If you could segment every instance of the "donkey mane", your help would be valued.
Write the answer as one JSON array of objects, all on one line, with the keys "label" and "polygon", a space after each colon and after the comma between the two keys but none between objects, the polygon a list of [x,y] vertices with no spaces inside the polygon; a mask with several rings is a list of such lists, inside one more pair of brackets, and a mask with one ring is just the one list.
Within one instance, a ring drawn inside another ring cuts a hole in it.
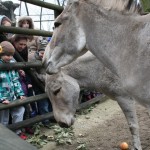
[{"label": "donkey mane", "polygon": [[140,14],[142,11],[142,7],[134,0],[94,0],[96,1],[92,0],[93,1],[89,0],[83,0],[85,1],[93,4],[94,5],[100,6],[107,10],[113,10],[129,14]]}]

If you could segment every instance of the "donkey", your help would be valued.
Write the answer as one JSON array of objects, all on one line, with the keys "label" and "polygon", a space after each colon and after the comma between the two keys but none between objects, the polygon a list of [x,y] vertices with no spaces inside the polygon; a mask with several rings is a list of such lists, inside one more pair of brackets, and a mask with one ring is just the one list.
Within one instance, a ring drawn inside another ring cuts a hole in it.
[{"label": "donkey", "polygon": [[69,0],[66,7],[60,15],[56,18],[55,23],[55,30],[49,47],[46,51],[43,61],[43,63],[46,67],[49,74],[56,73],[58,72],[60,68],[70,63],[83,53],[85,53],[85,48],[89,49],[104,65],[106,67],[110,69],[112,73],[116,75],[120,80],[123,89],[127,91],[129,95],[139,102],[144,105],[150,105],[150,14],[142,16],[137,13],[135,13],[136,9],[135,5],[132,0]]},{"label": "donkey", "polygon": [[62,68],[62,69],[59,73],[51,75],[46,74],[46,92],[48,95],[53,107],[53,113],[56,120],[59,124],[60,126],[67,127],[71,126],[74,122],[74,115],[78,105],[78,101],[80,90],[80,88],[92,89],[93,90],[94,89],[103,93],[112,99],[117,101],[117,102],[121,108],[127,120],[133,139],[133,149],[140,150],[142,149],[139,134],[139,129],[137,119],[135,106],[135,102],[122,87],[121,83],[119,78],[114,74],[95,58],[96,57],[89,52],[84,55],[78,58],[77,60],[70,64]]}]

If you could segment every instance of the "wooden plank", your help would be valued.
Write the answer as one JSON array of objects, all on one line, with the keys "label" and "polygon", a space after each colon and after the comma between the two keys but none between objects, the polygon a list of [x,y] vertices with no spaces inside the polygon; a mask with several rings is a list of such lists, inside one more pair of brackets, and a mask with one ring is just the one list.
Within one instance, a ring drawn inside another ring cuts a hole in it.
[{"label": "wooden plank", "polygon": [[4,70],[2,71],[7,70],[11,70],[22,69],[37,68],[41,68],[42,66],[42,62],[38,62],[34,61],[36,62],[23,62],[9,63],[10,64],[6,63],[0,64],[0,70]]},{"label": "wooden plank", "polygon": [[[36,116],[36,117],[25,120],[24,121],[13,124],[8,125],[7,127],[12,130],[14,130],[25,127],[31,125],[32,125],[38,122],[48,119],[53,119],[54,121],[54,117],[52,112],[48,113],[47,113],[43,115]],[[86,102],[80,104],[78,108],[76,109],[79,110],[85,108],[93,104],[98,102],[102,103],[103,102],[107,99],[109,98],[104,95],[102,96],[97,96],[97,97],[90,100]]]},{"label": "wooden plank", "polygon": [[51,112],[49,113],[47,113],[43,115],[39,115],[33,118],[27,119],[21,122],[15,123],[16,124],[11,124],[7,126],[9,129],[14,130],[28,126],[29,126],[42,121],[48,119],[54,119],[53,113]]},{"label": "wooden plank", "polygon": [[99,96],[98,96],[92,99],[87,101],[88,102],[81,103],[77,109],[78,110],[85,108],[95,103],[100,102],[100,103],[105,101],[109,98],[105,95],[101,95]]},{"label": "wooden plank", "polygon": [[37,150],[37,148],[33,146],[24,140],[23,140],[17,135],[13,132],[1,124],[0,125],[0,150]]},{"label": "wooden plank", "polygon": [[52,32],[43,30],[32,29],[28,29],[16,27],[0,26],[0,30],[1,32],[5,32],[8,33],[6,32],[17,34],[32,35],[37,35],[41,36],[48,37],[52,36]]},{"label": "wooden plank", "polygon": [[7,104],[0,104],[0,110],[3,110],[15,107],[20,106],[33,102],[38,101],[49,97],[47,95],[45,92],[44,94],[40,94],[35,96],[28,97],[24,100],[20,100],[20,99],[13,101],[10,103],[6,105]]}]

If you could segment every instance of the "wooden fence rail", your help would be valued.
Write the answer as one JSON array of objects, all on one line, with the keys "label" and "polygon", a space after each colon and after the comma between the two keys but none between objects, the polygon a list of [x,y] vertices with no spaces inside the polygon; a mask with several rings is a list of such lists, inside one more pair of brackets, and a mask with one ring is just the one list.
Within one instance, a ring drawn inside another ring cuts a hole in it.
[{"label": "wooden fence rail", "polygon": [[63,11],[63,7],[61,6],[60,6],[46,2],[45,2],[38,0],[18,0],[21,1],[26,2],[31,4],[35,4],[34,5],[46,8],[54,10],[61,12]]},{"label": "wooden fence rail", "polygon": [[[48,119],[54,119],[53,113],[51,112],[49,113],[47,113],[43,115],[36,116],[36,117],[25,120],[24,121],[13,124],[8,125],[7,127],[12,130],[14,130],[25,127],[31,125],[32,125],[41,121]],[[78,108],[76,109],[79,110],[85,108],[93,104],[98,102],[101,103],[108,99],[108,96],[107,98],[104,94],[103,96],[99,96],[88,101],[80,104]]]},{"label": "wooden fence rail", "polygon": [[34,61],[36,62],[20,62],[5,64],[6,63],[0,64],[0,70],[11,70],[22,69],[37,68],[41,68],[42,66],[42,62],[38,62]]},{"label": "wooden fence rail", "polygon": [[11,103],[7,105],[3,104],[0,104],[0,110],[10,109],[11,108],[24,105],[30,103],[41,100],[49,97],[47,95],[46,93],[43,94],[36,95],[34,96],[28,97],[24,100],[19,99],[11,102]]},{"label": "wooden fence rail", "polygon": [[48,37],[52,36],[52,32],[43,30],[28,29],[17,27],[12,27],[0,26],[0,31],[2,32],[18,34],[31,35],[37,35],[41,36]]}]

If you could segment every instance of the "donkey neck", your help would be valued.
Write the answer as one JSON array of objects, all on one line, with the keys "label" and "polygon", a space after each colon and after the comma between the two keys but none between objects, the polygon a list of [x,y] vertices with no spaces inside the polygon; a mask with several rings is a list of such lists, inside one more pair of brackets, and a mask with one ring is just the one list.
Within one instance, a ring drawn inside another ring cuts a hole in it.
[{"label": "donkey neck", "polygon": [[113,74],[107,69],[96,59],[94,55],[93,55],[89,52],[87,52],[87,53],[77,59],[77,60],[66,66],[62,68],[63,73],[70,76],[76,80],[81,88],[92,89],[98,90],[102,90],[107,88],[108,90],[108,83],[111,83],[112,81],[112,79],[116,81],[116,78],[114,74]]},{"label": "donkey neck", "polygon": [[[86,36],[87,44],[87,48],[90,49],[93,54],[107,67],[114,73],[118,75],[119,73],[119,68],[122,67],[120,62],[122,61],[122,57],[127,57],[128,53],[127,50],[131,50],[133,49],[131,44],[130,43],[130,38],[132,39],[134,44],[136,44],[136,38],[135,38],[139,28],[138,23],[131,16],[119,14],[119,12],[115,11],[107,11],[99,7],[100,8],[96,10],[88,4],[85,4],[82,9],[84,13],[83,12],[82,19],[81,19]],[[136,46],[138,45],[134,45],[134,49]],[[134,27],[137,26],[137,29]],[[133,32],[133,28],[134,30],[134,35]]]},{"label": "donkey neck", "polygon": [[94,55],[93,55],[89,52],[87,52],[87,53],[80,57],[75,61],[68,65],[64,67],[63,66],[62,73],[63,71],[64,75],[68,75],[76,80],[81,88],[82,88],[99,91],[105,94],[113,99],[120,94],[124,94],[124,91],[122,90],[120,81],[115,74],[111,73],[98,59],[96,59]]},{"label": "donkey neck", "polygon": [[80,57],[70,64],[62,68],[63,73],[72,77],[77,80],[78,83],[81,88],[97,89],[96,88],[95,82],[96,83],[98,83],[94,81],[99,79],[97,78],[99,77],[100,79],[101,77],[102,76],[98,77],[100,76],[96,73],[95,74],[95,70],[100,70],[97,68],[101,68],[101,69],[103,73],[103,67],[98,65],[97,60],[95,60],[95,56],[94,56],[89,52],[87,52],[87,53]]}]

